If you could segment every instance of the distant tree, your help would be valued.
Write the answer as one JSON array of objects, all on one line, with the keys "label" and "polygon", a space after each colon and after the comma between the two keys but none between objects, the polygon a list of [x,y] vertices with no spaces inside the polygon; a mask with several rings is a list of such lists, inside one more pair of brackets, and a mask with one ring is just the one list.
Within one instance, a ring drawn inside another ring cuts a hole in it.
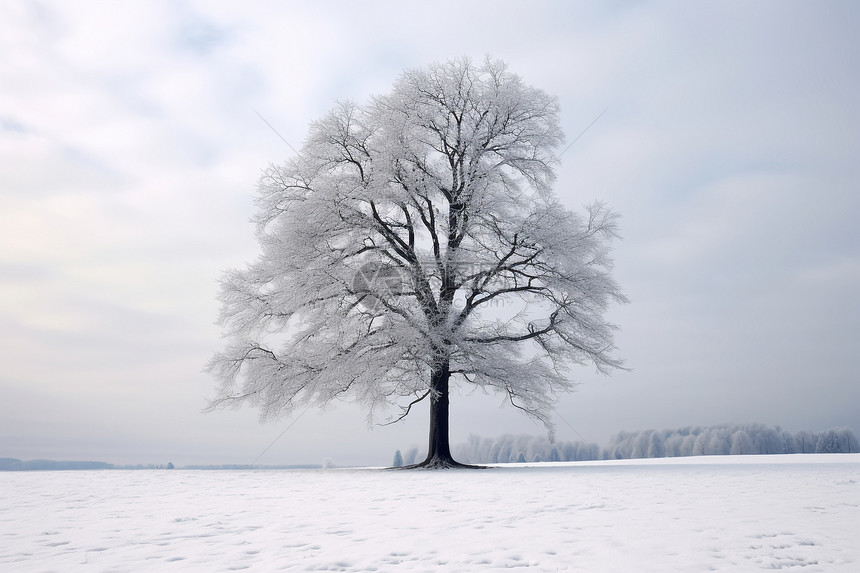
[{"label": "distant tree", "polygon": [[408,450],[404,458],[404,464],[408,466],[414,464],[418,453],[418,449],[414,447]]},{"label": "distant tree", "polygon": [[705,450],[708,455],[728,455],[730,452],[730,444],[724,431],[711,432],[711,437],[706,446]]},{"label": "distant tree", "polygon": [[681,441],[678,451],[678,456],[689,456],[693,455],[693,448],[695,444],[696,438],[695,434],[686,434]]},{"label": "distant tree", "polygon": [[840,453],[840,448],[839,437],[836,431],[832,430],[821,433],[818,439],[816,447],[816,453]]},{"label": "distant tree", "polygon": [[781,437],[780,433],[774,428],[770,427],[759,427],[758,438],[761,454],[779,454],[784,453],[784,441]]},{"label": "distant tree", "polygon": [[527,459],[533,459],[535,455],[539,455],[538,453],[542,447],[541,440],[534,437],[534,436],[524,434],[515,437],[513,441],[514,445],[513,451],[516,453],[523,452]]},{"label": "distant tree", "polygon": [[706,455],[706,447],[709,441],[709,432],[706,430],[697,435],[693,444],[692,453],[691,455]]},{"label": "distant tree", "polygon": [[643,458],[648,457],[648,452],[650,440],[652,432],[644,431],[639,433],[633,443],[630,455],[631,458]]},{"label": "distant tree", "polygon": [[400,420],[421,400],[430,399],[429,449],[423,467],[454,467],[449,441],[449,388],[455,383],[502,393],[511,404],[552,429],[551,406],[557,393],[574,389],[567,368],[588,362],[605,374],[622,365],[614,355],[614,326],[603,318],[609,304],[626,300],[611,275],[610,243],[617,235],[616,215],[599,203],[588,207],[584,217],[567,210],[552,193],[557,147],[562,140],[557,99],[527,85],[500,62],[459,60],[405,72],[388,95],[375,97],[365,106],[342,102],[312,126],[300,153],[283,166],[268,167],[260,181],[256,222],[262,255],[245,270],[229,271],[222,280],[220,321],[230,342],[208,365],[220,385],[209,409],[249,403],[259,408],[263,420],[291,413],[304,405],[322,406],[340,397],[366,404],[371,415],[395,403],[402,408]]},{"label": "distant tree", "polygon": [[499,456],[501,448],[501,444],[497,441],[496,441],[491,448],[486,461],[490,463],[499,463]]},{"label": "distant tree", "polygon": [[638,435],[638,433],[631,433],[626,431],[622,431],[615,435],[610,439],[610,443],[607,449],[607,459],[626,459],[631,457],[632,449],[632,442]]},{"label": "distant tree", "polygon": [[667,438],[664,444],[664,454],[668,457],[676,457],[681,456],[681,447],[685,437],[678,433],[672,433]]},{"label": "distant tree", "polygon": [[850,428],[843,428],[836,431],[839,441],[841,453],[856,453],[860,452],[860,445],[856,436]]},{"label": "distant tree", "polygon": [[665,456],[665,449],[662,437],[658,432],[652,432],[649,437],[649,441],[647,453],[647,458],[660,458]]},{"label": "distant tree", "polygon": [[562,457],[563,461],[575,461],[579,459],[578,452],[578,444],[568,442],[563,444],[561,448],[562,452]]},{"label": "distant tree", "polygon": [[395,452],[392,464],[393,467],[402,467],[403,465],[403,460],[402,455],[399,449],[395,451]]},{"label": "distant tree", "polygon": [[523,453],[519,453],[519,454],[516,461],[518,463],[525,463],[526,461],[525,457]]},{"label": "distant tree", "polygon": [[172,470],[173,468],[174,470],[174,464],[172,462],[168,462],[166,469]]},{"label": "distant tree", "polygon": [[581,457],[578,459],[585,460],[595,460],[600,459],[601,455],[600,449],[598,445],[594,443],[588,444],[582,444],[582,448],[578,448]]},{"label": "distant tree", "polygon": [[817,437],[813,436],[809,431],[799,431],[795,436],[795,442],[799,453],[814,453],[817,442]]},{"label": "distant tree", "polygon": [[747,433],[747,432],[741,429],[734,432],[729,453],[732,455],[743,455],[756,453],[755,445]]},{"label": "distant tree", "polygon": [[501,439],[500,447],[498,457],[498,461],[501,463],[507,463],[514,460],[514,456],[512,440],[512,436],[508,435],[504,435]]},{"label": "distant tree", "polygon": [[782,431],[781,434],[782,441],[783,453],[790,454],[796,453],[797,450],[795,438],[789,431]]}]

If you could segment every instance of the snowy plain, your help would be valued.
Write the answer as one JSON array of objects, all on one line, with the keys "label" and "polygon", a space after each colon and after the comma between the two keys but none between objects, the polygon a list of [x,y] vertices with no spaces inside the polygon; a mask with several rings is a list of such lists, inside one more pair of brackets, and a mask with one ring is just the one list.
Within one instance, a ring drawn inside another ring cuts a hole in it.
[{"label": "snowy plain", "polygon": [[124,470],[0,473],[0,570],[5,571],[408,571],[488,571],[527,567],[536,571],[756,571],[778,569],[795,571],[860,572],[860,454],[732,456],[505,465],[483,470],[406,471],[373,469],[215,471],[195,470]]}]

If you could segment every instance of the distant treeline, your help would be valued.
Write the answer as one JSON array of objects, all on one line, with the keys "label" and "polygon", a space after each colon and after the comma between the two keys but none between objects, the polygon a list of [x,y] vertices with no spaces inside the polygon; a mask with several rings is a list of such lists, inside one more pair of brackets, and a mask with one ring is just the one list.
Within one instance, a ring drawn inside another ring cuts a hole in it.
[{"label": "distant treeline", "polygon": [[303,464],[281,465],[264,465],[242,464],[225,464],[221,465],[193,465],[183,466],[177,469],[190,470],[287,470],[310,469],[319,469],[323,468],[323,464]]},{"label": "distant treeline", "polygon": [[174,469],[173,464],[159,465],[154,464],[118,465],[97,461],[60,461],[41,459],[24,461],[13,458],[0,458],[0,471],[52,471],[75,470],[105,470],[112,469],[131,470]]},{"label": "distant treeline", "polygon": [[743,424],[706,427],[688,427],[677,430],[670,430],[634,432],[622,432],[614,436],[605,452],[604,459],[644,458],[649,457],[674,457],[704,455],[792,454],[797,453],[860,453],[860,446],[854,432],[847,428],[826,430],[822,432],[799,431],[794,433],[782,429],[778,426],[768,426],[760,424]]},{"label": "distant treeline", "polygon": [[[13,458],[0,458],[0,471],[49,471],[72,470],[151,470],[174,469],[173,462],[165,465],[148,464],[126,465],[116,465],[104,462],[90,461],[21,460]],[[225,465],[194,465],[184,466],[177,469],[196,470],[255,470],[278,469],[317,469],[323,467],[319,464],[277,465],[223,464]]]},{"label": "distant treeline", "polygon": [[0,471],[45,471],[68,470],[88,470],[111,469],[115,467],[111,464],[94,461],[65,461],[43,460],[30,460],[24,461],[13,458],[0,458]]},{"label": "distant treeline", "polygon": [[[466,463],[490,463],[594,460],[693,456],[698,455],[734,455],[812,453],[859,453],[860,446],[854,432],[847,428],[817,432],[801,431],[792,433],[779,427],[759,424],[740,424],[704,427],[691,426],[674,430],[648,430],[636,432],[621,432],[612,437],[608,446],[604,449],[593,443],[558,441],[551,443],[546,436],[516,435],[507,434],[496,438],[470,437],[466,443],[453,446],[452,452],[456,460]],[[424,457],[413,447],[400,457],[404,465],[409,465]]]}]

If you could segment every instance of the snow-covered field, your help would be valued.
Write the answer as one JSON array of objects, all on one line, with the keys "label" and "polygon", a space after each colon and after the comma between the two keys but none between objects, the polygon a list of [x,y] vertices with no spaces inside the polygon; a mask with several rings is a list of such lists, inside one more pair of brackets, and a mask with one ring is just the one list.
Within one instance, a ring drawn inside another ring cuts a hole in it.
[{"label": "snow-covered field", "polygon": [[708,457],[507,466],[479,471],[294,470],[288,471],[181,471],[12,472],[0,474],[0,571],[223,571],[228,570],[473,571],[528,567],[538,571],[756,571],[767,569],[838,572],[860,572],[860,455],[817,455]]}]

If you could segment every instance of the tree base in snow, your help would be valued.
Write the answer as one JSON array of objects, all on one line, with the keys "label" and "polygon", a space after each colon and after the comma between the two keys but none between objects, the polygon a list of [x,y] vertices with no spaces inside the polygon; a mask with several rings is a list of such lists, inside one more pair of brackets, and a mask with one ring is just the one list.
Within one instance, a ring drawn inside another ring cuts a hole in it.
[{"label": "tree base in snow", "polygon": [[434,458],[429,458],[419,463],[392,469],[487,469],[487,466],[464,464],[456,461],[451,458],[446,458],[432,457]]}]

